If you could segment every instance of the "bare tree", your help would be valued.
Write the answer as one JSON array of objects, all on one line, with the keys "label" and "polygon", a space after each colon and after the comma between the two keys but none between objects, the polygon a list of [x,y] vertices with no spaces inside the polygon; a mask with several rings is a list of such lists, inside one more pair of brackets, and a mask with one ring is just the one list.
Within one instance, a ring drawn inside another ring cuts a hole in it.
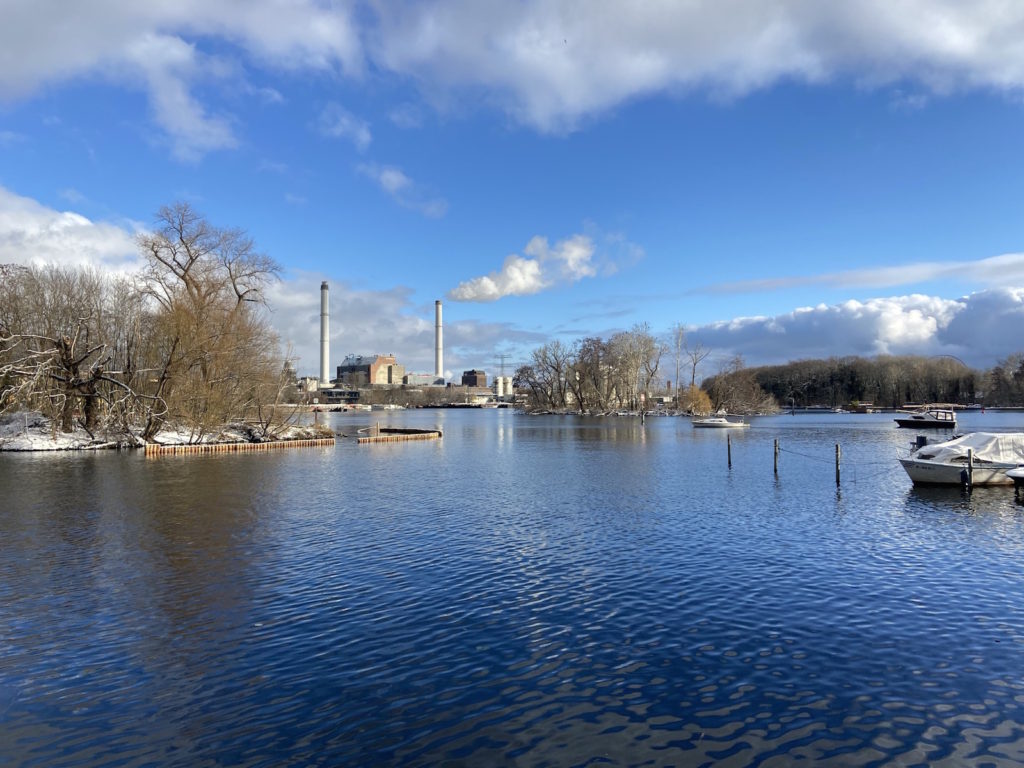
[{"label": "bare tree", "polygon": [[166,413],[150,412],[142,436],[149,440],[161,429],[167,417],[186,423],[196,439],[232,419],[244,419],[255,400],[254,389],[277,376],[282,366],[276,354],[277,342],[263,312],[263,289],[278,276],[279,267],[272,259],[256,251],[251,239],[238,230],[216,228],[186,203],[177,203],[159,210],[154,233],[141,236],[138,243],[147,261],[141,283],[143,292],[155,303],[156,359],[152,395],[168,403]]},{"label": "bare tree", "polygon": [[669,335],[669,341],[673,355],[673,359],[675,364],[674,393],[674,402],[677,409],[680,407],[680,388],[679,384],[681,367],[683,358],[686,351],[686,341],[685,326],[681,323],[676,323],[670,328]]},{"label": "bare tree", "polygon": [[684,340],[684,347],[686,355],[689,359],[691,370],[691,387],[696,386],[696,371],[701,362],[710,355],[712,350],[703,346],[699,340],[687,341]]},{"label": "bare tree", "polygon": [[94,437],[101,426],[106,434],[114,430],[125,436],[129,435],[127,414],[141,400],[120,357],[115,332],[130,312],[130,302],[123,302],[124,283],[86,268],[48,267],[6,268],[0,294],[0,403],[0,411],[21,407],[41,410],[61,432],[70,433],[78,423]]}]

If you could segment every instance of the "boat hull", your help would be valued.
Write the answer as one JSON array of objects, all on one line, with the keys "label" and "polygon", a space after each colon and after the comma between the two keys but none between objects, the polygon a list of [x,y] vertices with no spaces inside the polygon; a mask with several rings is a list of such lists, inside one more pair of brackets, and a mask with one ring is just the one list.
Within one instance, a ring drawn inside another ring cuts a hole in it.
[{"label": "boat hull", "polygon": [[895,420],[899,427],[907,428],[928,429],[954,429],[958,426],[956,422],[932,420],[928,419],[899,418]]},{"label": "boat hull", "polygon": [[[963,485],[962,474],[967,468],[966,462],[950,464],[930,461],[900,458],[900,462],[914,484],[927,485]],[[1007,464],[1005,465],[975,465],[972,474],[972,485],[998,485],[1013,484],[1013,480],[1006,475],[1007,471],[1017,465]]]},{"label": "boat hull", "polygon": [[705,421],[692,421],[693,428],[716,429],[745,428],[750,424],[739,422],[730,422],[723,420],[707,420]]}]

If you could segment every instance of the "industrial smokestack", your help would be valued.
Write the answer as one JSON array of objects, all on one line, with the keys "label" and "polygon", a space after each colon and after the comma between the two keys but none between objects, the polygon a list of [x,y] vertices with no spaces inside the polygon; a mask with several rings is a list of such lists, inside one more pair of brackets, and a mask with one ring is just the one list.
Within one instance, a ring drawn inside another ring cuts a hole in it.
[{"label": "industrial smokestack", "polygon": [[444,377],[443,360],[442,321],[442,302],[438,299],[435,303],[435,379],[443,381]]},{"label": "industrial smokestack", "polygon": [[321,285],[321,312],[320,317],[321,321],[320,336],[320,387],[329,387],[330,383],[329,362],[329,312],[328,308],[329,304],[328,294],[329,290],[327,281],[323,281]]}]

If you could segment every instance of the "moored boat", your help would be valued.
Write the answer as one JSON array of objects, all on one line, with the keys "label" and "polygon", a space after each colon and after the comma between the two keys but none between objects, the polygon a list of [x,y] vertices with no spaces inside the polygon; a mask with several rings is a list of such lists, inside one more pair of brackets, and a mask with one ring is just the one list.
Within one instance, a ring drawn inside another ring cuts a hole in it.
[{"label": "moored boat", "polygon": [[1007,471],[1024,465],[1024,433],[999,433],[977,432],[955,437],[948,441],[922,445],[912,450],[910,457],[898,459],[910,478],[916,484],[961,485],[969,478],[972,485],[1012,484],[1014,480],[1006,475]]},{"label": "moored boat", "polygon": [[955,412],[951,409],[933,408],[919,412],[906,414],[895,419],[898,426],[908,428],[928,428],[955,429],[957,425]]},{"label": "moored boat", "polygon": [[744,422],[734,422],[722,417],[710,417],[702,419],[696,419],[692,421],[692,426],[696,428],[740,428],[749,427],[749,424]]}]

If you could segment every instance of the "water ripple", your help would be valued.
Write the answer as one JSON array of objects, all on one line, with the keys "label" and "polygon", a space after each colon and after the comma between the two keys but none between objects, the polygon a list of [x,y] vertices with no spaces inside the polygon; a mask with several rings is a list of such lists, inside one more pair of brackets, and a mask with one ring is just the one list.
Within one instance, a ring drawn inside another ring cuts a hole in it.
[{"label": "water ripple", "polygon": [[[383,417],[413,423],[443,417],[444,441],[270,456],[213,456],[152,463],[121,456],[0,459],[0,481],[9,492],[0,515],[0,763],[29,766],[248,765],[638,765],[1014,765],[1024,763],[1024,583],[1017,563],[1024,544],[1024,516],[1005,489],[979,489],[972,495],[914,490],[899,476],[856,467],[895,447],[891,427],[763,421],[733,441],[733,469],[724,463],[723,441],[661,418],[642,431],[634,424],[496,414],[423,412]],[[837,491],[829,466],[789,452],[778,477],[771,472],[772,439],[777,435],[798,454],[825,454],[841,436],[851,479]]]}]

